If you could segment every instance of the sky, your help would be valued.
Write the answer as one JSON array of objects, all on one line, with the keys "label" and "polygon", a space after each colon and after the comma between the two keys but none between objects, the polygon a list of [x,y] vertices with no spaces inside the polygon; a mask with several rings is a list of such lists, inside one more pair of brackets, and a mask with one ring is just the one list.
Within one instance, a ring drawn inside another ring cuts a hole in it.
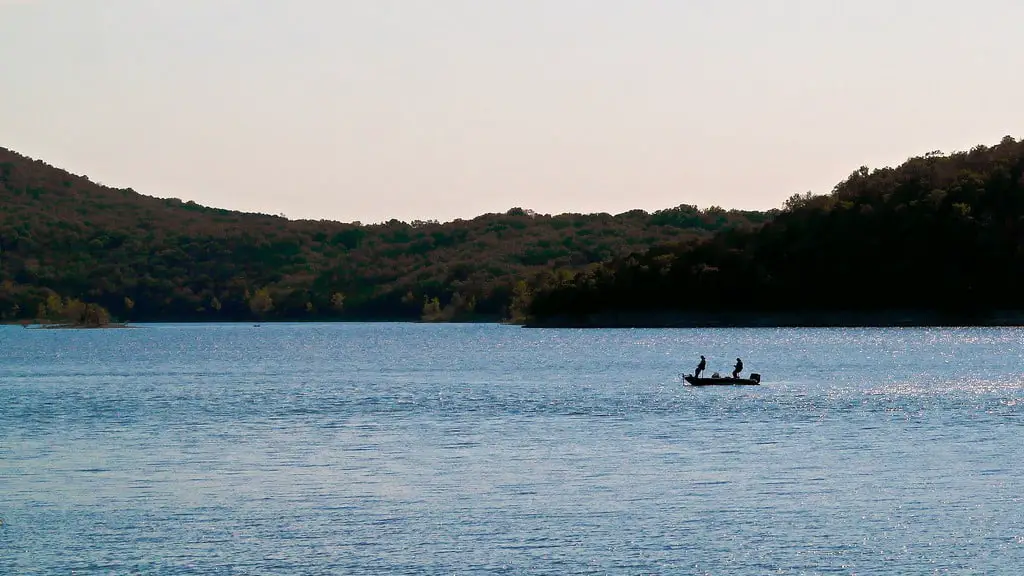
[{"label": "sky", "polygon": [[778,208],[793,193],[825,193],[860,166],[888,167],[933,150],[948,152],[997,143],[1004,136],[1024,137],[1024,52],[1018,43],[1024,4],[1018,0],[849,0],[0,0],[0,145],[108,185],[225,208],[349,222],[465,218],[521,206],[541,213],[651,211],[683,204],[746,209]]}]

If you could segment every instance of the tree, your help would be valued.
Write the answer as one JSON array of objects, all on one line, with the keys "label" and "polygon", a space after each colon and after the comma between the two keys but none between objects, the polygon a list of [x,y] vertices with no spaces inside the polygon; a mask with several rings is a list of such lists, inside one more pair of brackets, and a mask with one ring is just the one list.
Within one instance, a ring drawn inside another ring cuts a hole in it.
[{"label": "tree", "polygon": [[94,327],[101,327],[110,323],[110,315],[108,311],[100,305],[94,303],[90,303],[86,305],[84,313],[82,317],[82,321],[85,326]]},{"label": "tree", "polygon": [[456,291],[452,296],[447,306],[441,311],[440,318],[447,321],[462,319],[472,316],[475,310],[476,305],[476,301],[473,296],[465,297],[460,292]]},{"label": "tree", "polygon": [[46,298],[45,307],[46,312],[43,318],[54,320],[62,317],[65,313],[65,303],[59,295],[52,293]]},{"label": "tree", "polygon": [[441,306],[438,297],[430,298],[426,296],[424,298],[424,304],[422,310],[421,319],[425,321],[436,321],[440,319],[441,315]]},{"label": "tree", "polygon": [[533,292],[525,281],[521,280],[514,285],[512,300],[509,309],[509,318],[512,322],[521,323],[526,321],[529,316],[529,312],[533,299]]},{"label": "tree", "polygon": [[337,292],[331,295],[331,308],[336,312],[343,312],[345,303],[345,298],[344,294],[340,292]]},{"label": "tree", "polygon": [[262,317],[274,308],[273,299],[266,288],[260,288],[249,298],[249,306],[252,313],[259,317]]},{"label": "tree", "polygon": [[71,298],[66,300],[62,308],[62,315],[64,320],[69,324],[73,326],[92,327],[101,327],[110,323],[110,316],[108,311],[100,305],[93,303],[88,303],[75,299]]}]

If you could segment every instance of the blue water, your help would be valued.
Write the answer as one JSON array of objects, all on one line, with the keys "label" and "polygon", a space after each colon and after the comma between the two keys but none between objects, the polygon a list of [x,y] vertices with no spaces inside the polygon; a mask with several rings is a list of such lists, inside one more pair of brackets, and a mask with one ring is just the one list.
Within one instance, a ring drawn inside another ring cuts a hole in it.
[{"label": "blue water", "polygon": [[[1024,329],[532,330],[490,325],[148,325],[134,330],[31,330],[0,326],[0,574],[1014,574],[1024,571]],[[736,355],[765,379],[761,387],[691,388],[678,375],[692,370],[700,354],[709,356],[709,371],[729,372]]]}]

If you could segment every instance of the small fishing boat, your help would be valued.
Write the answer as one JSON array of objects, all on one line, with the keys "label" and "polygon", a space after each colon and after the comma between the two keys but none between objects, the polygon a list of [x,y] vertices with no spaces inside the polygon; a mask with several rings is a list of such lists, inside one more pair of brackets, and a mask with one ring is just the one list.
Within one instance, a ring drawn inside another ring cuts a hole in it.
[{"label": "small fishing boat", "polygon": [[761,381],[761,377],[759,373],[754,373],[748,378],[733,378],[728,376],[722,377],[715,375],[711,377],[699,378],[689,375],[684,376],[685,381],[694,386],[729,385],[759,385]]}]

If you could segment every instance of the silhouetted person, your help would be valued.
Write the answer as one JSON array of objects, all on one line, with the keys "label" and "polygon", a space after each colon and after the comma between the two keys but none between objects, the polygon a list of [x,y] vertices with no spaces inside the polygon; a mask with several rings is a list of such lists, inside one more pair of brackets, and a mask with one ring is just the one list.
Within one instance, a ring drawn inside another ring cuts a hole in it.
[{"label": "silhouetted person", "polygon": [[701,359],[696,369],[694,376],[697,378],[699,378],[706,368],[706,361],[705,357],[701,354]]},{"label": "silhouetted person", "polygon": [[743,369],[743,364],[741,359],[737,357],[735,367],[732,375],[734,379],[738,378],[740,373]]}]

